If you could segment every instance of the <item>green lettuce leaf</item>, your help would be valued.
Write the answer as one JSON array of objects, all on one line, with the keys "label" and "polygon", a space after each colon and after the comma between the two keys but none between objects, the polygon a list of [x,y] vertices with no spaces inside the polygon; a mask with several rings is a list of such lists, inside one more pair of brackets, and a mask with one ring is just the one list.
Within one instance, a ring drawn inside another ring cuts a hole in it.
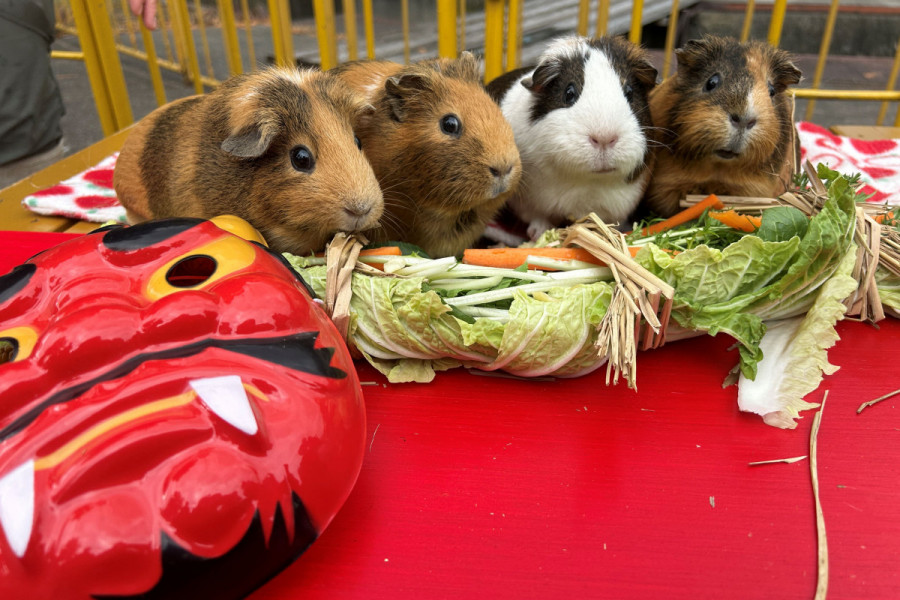
[{"label": "green lettuce leaf", "polygon": [[824,374],[831,374],[839,368],[828,362],[827,351],[839,338],[834,328],[837,321],[843,318],[846,308],[842,301],[854,291],[858,284],[851,274],[856,260],[856,246],[851,243],[836,273],[823,284],[812,306],[805,315],[767,323],[767,330],[760,345],[765,356],[758,366],[758,375],[754,381],[742,375],[739,379],[738,403],[740,410],[760,414],[766,423],[783,428],[795,428],[799,412],[819,406],[802,400],[807,395],[818,387]]},{"label": "green lettuce leaf", "polygon": [[721,251],[701,245],[672,257],[651,244],[636,255],[637,261],[676,289],[672,317],[678,325],[689,330],[706,332],[713,335],[723,331],[740,342],[740,370],[745,377],[753,379],[763,354],[759,345],[766,330],[764,322],[800,315],[807,311],[815,300],[817,291],[834,273],[851,244],[855,225],[855,194],[845,179],[835,179],[828,188],[829,196],[822,210],[811,218],[803,236],[795,236],[783,241],[766,241],[750,234]]}]

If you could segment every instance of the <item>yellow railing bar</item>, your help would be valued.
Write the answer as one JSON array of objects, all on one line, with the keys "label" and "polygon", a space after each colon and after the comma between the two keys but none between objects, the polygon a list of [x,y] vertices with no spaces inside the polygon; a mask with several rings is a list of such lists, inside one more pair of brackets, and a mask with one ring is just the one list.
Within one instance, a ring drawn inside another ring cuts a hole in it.
[{"label": "yellow railing bar", "polygon": [[[831,43],[839,5],[839,0],[832,0],[828,14],[825,27],[821,41],[819,53],[811,87],[817,90],[820,86]],[[805,113],[805,120],[810,122],[815,106],[815,100],[810,100],[807,105]]]},{"label": "yellow railing bar", "polygon": [[814,99],[846,100],[865,101],[880,101],[887,102],[900,101],[900,90],[896,91],[892,90],[836,90],[799,88],[794,90],[794,94],[797,98]]},{"label": "yellow railing bar", "polygon": [[523,0],[509,0],[508,21],[507,26],[508,30],[507,35],[507,49],[506,70],[513,70],[519,66],[521,53]]},{"label": "yellow railing bar", "polygon": [[283,66],[288,64],[285,51],[283,37],[282,33],[283,29],[281,25],[280,10],[278,4],[279,0],[269,0],[268,2],[271,30],[273,41],[274,61],[276,65]]},{"label": "yellow railing bar", "polygon": [[597,10],[597,19],[595,33],[597,37],[604,35],[608,32],[608,27],[610,7],[610,0],[599,0]]},{"label": "yellow railing bar", "polygon": [[231,0],[217,0],[218,11],[221,22],[221,27],[228,66],[230,75],[240,74],[243,71],[241,59],[239,42],[233,4]]},{"label": "yellow railing bar", "polygon": [[106,136],[133,123],[133,117],[124,78],[118,56],[115,51],[115,42],[104,0],[72,0],[73,13],[81,15],[76,17],[76,25],[80,32],[86,33],[80,39],[85,56],[85,65],[92,65],[89,69],[89,76],[92,81],[96,104],[101,115],[101,125]]},{"label": "yellow railing bar", "polygon": [[664,49],[664,62],[661,77],[663,79],[667,78],[669,74],[671,66],[671,59],[673,55],[677,28],[677,20],[679,8],[679,0],[672,0],[672,7],[670,12]]},{"label": "yellow railing bar", "polygon": [[187,60],[187,70],[188,76],[193,83],[195,91],[198,95],[204,92],[198,58],[194,42],[190,25],[190,20],[186,1],[180,0],[174,1],[177,18],[178,32],[178,36],[186,52]]},{"label": "yellow railing bar", "polygon": [[[410,64],[410,48],[409,25],[409,5],[408,0],[401,0],[401,22],[403,38],[404,58],[404,64]],[[455,20],[454,22],[454,29],[455,27]]]},{"label": "yellow railing bar", "polygon": [[784,24],[785,15],[787,6],[787,0],[775,0],[772,9],[770,25],[767,38],[769,43],[773,46],[779,46]]},{"label": "yellow railing bar", "polygon": [[79,60],[81,61],[85,60],[85,56],[84,52],[80,51],[61,51],[55,50],[51,52],[51,59],[75,60]]},{"label": "yellow railing bar", "polygon": [[458,20],[459,24],[458,29],[459,48],[466,49],[466,0],[459,0],[458,7]]},{"label": "yellow railing bar", "polygon": [[[116,49],[119,53],[139,59],[143,61],[148,61],[148,54],[143,51],[134,49],[124,45],[117,44]],[[157,58],[157,63],[161,68],[178,73],[184,73],[183,67],[178,63],[163,59]],[[201,83],[205,86],[214,88],[221,84],[221,81],[204,75],[200,77]]]},{"label": "yellow railing bar", "polygon": [[641,40],[642,26],[643,0],[633,0],[631,19],[631,25],[629,35],[629,40],[635,44],[639,44]]},{"label": "yellow railing bar", "polygon": [[158,107],[166,104],[166,96],[158,61],[152,36],[149,30],[147,29],[142,20],[139,20],[139,26],[147,57],[147,63],[151,78],[157,104]]},{"label": "yellow railing bar", "polygon": [[372,0],[363,0],[363,10],[365,29],[367,54],[367,58],[371,60],[375,59],[375,45],[374,22]]},{"label": "yellow railing bar", "polygon": [[576,33],[580,36],[587,36],[589,21],[590,0],[579,0],[578,9],[578,17],[576,29]]},{"label": "yellow railing bar", "polygon": [[[898,71],[900,71],[900,43],[897,47],[892,68],[886,88],[888,90],[893,90],[896,84],[898,76]],[[880,108],[877,122],[876,125],[882,125],[886,116],[888,106],[888,102],[883,102]],[[898,106],[896,117],[894,124],[895,127],[900,127],[900,106]]]},{"label": "yellow railing bar", "polygon": [[357,29],[356,6],[355,0],[343,0],[343,6],[348,55],[348,60],[358,60],[358,42]]},{"label": "yellow railing bar", "polygon": [[137,47],[137,43],[131,13],[128,4],[128,0],[120,0],[121,8],[124,20],[126,32],[131,43],[132,47]]},{"label": "yellow railing bar", "polygon": [[458,49],[456,33],[456,0],[437,0],[438,42],[438,52],[439,56],[449,58],[456,58],[458,54]]},{"label": "yellow railing bar", "polygon": [[338,61],[336,45],[333,0],[313,0],[313,6],[316,25],[318,43],[320,52],[320,65],[322,70],[327,70],[337,65]]},{"label": "yellow railing bar", "polygon": [[484,77],[486,84],[503,73],[503,39],[504,17],[504,0],[485,0],[485,47],[484,51],[485,71]]},{"label": "yellow railing bar", "polygon": [[750,35],[753,19],[755,8],[755,0],[747,0],[743,25],[740,40],[742,43],[748,41]]},{"label": "yellow railing bar", "polygon": [[203,13],[203,9],[199,0],[194,0],[194,11],[197,19],[199,32],[201,41],[201,46],[203,50],[204,61],[207,71],[208,77],[214,77],[214,73],[209,45],[206,32],[205,21]]},{"label": "yellow railing bar", "polygon": [[252,29],[252,25],[250,19],[250,13],[248,0],[241,0],[242,18],[247,41],[247,47],[249,63],[249,70],[251,71],[256,69],[256,63],[255,50],[253,42]]},{"label": "yellow railing bar", "polygon": [[[182,65],[182,73],[187,74],[188,70],[186,63],[186,52],[182,44],[182,40],[179,34],[179,13],[177,5],[180,0],[168,0],[165,2],[168,13],[168,21],[161,19],[159,23],[164,32],[166,29],[166,25],[170,26],[172,38],[172,47],[174,47],[174,58],[171,54],[167,55],[169,59]],[[158,16],[162,17],[163,10],[158,10]]]}]

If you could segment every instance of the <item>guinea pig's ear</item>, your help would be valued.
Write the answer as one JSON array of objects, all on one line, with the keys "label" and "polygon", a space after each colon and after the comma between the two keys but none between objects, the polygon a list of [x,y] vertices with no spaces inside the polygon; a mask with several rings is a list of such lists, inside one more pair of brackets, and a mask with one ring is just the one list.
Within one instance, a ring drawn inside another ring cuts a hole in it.
[{"label": "guinea pig's ear", "polygon": [[701,66],[708,61],[714,40],[708,36],[701,39],[690,40],[683,46],[675,51],[676,56],[679,68],[685,68],[689,70]]},{"label": "guinea pig's ear", "polygon": [[224,151],[238,158],[257,158],[266,152],[278,132],[278,125],[274,115],[255,115],[249,119],[249,122],[235,123],[230,136],[223,141],[220,147]]},{"label": "guinea pig's ear", "polygon": [[406,117],[409,99],[416,94],[430,88],[430,81],[425,75],[418,73],[406,73],[399,76],[389,77],[385,82],[385,96],[390,108],[392,117],[398,121],[403,121]]},{"label": "guinea pig's ear", "polygon": [[560,74],[561,68],[561,64],[559,60],[549,59],[540,63],[531,75],[526,77],[521,80],[521,84],[533,94],[538,95]]},{"label": "guinea pig's ear", "polygon": [[653,88],[657,84],[658,72],[656,68],[647,60],[639,60],[634,66],[634,74],[637,80],[649,89]]},{"label": "guinea pig's ear", "polygon": [[778,93],[782,92],[789,86],[799,83],[802,73],[792,62],[788,53],[780,49],[775,51],[772,60],[772,70],[774,79],[773,83]]}]

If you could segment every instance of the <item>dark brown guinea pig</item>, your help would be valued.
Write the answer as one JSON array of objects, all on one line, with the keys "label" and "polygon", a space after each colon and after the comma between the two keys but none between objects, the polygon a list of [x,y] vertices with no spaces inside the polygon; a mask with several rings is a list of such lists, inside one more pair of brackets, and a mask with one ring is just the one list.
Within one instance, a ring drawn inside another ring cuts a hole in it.
[{"label": "dark brown guinea pig", "polygon": [[763,197],[770,197],[783,191],[788,176],[782,174],[794,140],[791,99],[786,91],[789,86],[800,81],[801,73],[791,61],[788,53],[762,42],[741,43],[731,38],[707,36],[701,39],[690,41],[676,52],[678,63],[677,73],[660,84],[651,92],[649,102],[654,126],[658,127],[663,145],[656,150],[655,164],[645,200],[647,207],[665,217],[679,211],[679,202],[687,194],[715,194]]},{"label": "dark brown guinea pig", "polygon": [[363,231],[376,226],[383,210],[383,198],[373,171],[361,151],[352,124],[358,114],[372,109],[340,80],[321,71],[271,68],[233,77],[207,95],[186,98],[162,106],[140,121],[125,141],[114,171],[114,188],[132,223],[148,219],[176,216],[208,218],[224,214],[238,215],[257,228],[274,251],[302,254],[321,249],[337,231]]},{"label": "dark brown guinea pig", "polygon": [[459,59],[433,59],[406,66],[385,61],[355,62],[336,67],[333,71],[375,107],[374,113],[361,115],[357,129],[366,156],[372,165],[385,196],[385,211],[381,230],[367,234],[378,241],[399,240],[416,244],[432,256],[455,255],[473,244],[483,232],[486,224],[500,209],[520,178],[521,164],[512,131],[500,110],[484,90],[478,62],[470,53],[464,53]]}]

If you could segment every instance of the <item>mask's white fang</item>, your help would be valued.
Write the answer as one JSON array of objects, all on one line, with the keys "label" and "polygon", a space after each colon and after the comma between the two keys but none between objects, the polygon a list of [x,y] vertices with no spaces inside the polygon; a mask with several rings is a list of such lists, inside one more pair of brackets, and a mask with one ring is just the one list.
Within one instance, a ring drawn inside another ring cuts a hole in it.
[{"label": "mask's white fang", "polygon": [[257,434],[258,426],[240,377],[236,375],[199,379],[190,381],[190,386],[198,395],[204,404],[214,413],[238,429],[250,435]]},{"label": "mask's white fang", "polygon": [[29,460],[0,478],[0,525],[13,552],[20,558],[24,555],[32,532],[34,513],[34,460]]}]

